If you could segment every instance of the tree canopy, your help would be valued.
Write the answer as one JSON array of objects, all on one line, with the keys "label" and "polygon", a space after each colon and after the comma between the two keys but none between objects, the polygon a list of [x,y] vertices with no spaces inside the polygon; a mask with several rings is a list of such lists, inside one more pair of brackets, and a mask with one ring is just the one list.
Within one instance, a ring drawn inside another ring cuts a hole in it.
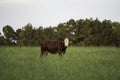
[{"label": "tree canopy", "polygon": [[14,29],[9,25],[7,25],[3,27],[3,31],[4,35],[2,36],[0,33],[0,46],[40,46],[40,44],[41,40],[45,39],[49,39],[56,40],[62,38],[68,37],[70,39],[71,45],[82,46],[120,46],[120,23],[118,22],[113,22],[110,20],[105,20],[101,21],[96,18],[94,21],[91,17],[90,19],[82,19],[78,20],[70,19],[69,21],[62,23],[61,23],[56,26],[52,26],[45,28],[42,26],[41,26],[37,28],[33,27],[31,23],[29,23],[23,27],[18,29],[15,32]]}]

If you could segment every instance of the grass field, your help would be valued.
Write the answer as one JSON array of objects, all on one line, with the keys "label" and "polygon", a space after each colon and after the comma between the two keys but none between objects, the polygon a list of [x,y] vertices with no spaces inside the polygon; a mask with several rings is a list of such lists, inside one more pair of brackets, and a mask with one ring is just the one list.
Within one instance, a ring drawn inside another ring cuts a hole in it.
[{"label": "grass field", "polygon": [[66,52],[66,54],[62,57],[56,54],[55,55],[49,54],[46,56],[42,58],[40,56],[40,48],[38,47],[0,47],[0,80],[119,80],[120,78],[120,48],[112,47],[69,47]]}]

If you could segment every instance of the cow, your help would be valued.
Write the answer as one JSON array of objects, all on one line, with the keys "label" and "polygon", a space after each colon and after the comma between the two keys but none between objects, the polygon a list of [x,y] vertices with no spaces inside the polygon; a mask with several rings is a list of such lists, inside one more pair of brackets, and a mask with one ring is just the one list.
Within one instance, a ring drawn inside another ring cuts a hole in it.
[{"label": "cow", "polygon": [[69,44],[69,40],[70,39],[66,38],[63,40],[55,40],[57,41],[45,40],[41,41],[41,58],[45,53],[47,56],[48,53],[47,52],[51,53],[52,54],[57,54],[57,53],[62,56],[63,55],[64,55],[67,48]]}]

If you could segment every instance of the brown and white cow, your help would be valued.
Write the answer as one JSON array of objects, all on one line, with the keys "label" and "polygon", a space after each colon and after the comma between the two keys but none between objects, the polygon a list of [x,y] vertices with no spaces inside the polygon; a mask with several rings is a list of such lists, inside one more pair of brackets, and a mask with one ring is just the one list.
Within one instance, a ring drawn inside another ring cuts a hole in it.
[{"label": "brown and white cow", "polygon": [[62,56],[63,55],[64,55],[67,48],[69,44],[69,40],[70,39],[66,38],[63,40],[52,41],[48,40],[43,40],[41,43],[41,57],[45,54],[49,54],[46,52],[50,52],[52,54],[57,54],[57,53]]}]

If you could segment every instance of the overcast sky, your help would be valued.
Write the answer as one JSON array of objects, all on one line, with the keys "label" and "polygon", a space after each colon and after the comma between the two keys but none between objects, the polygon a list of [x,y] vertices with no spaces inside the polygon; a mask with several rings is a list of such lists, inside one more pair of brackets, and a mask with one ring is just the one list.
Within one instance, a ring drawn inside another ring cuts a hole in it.
[{"label": "overcast sky", "polygon": [[80,19],[91,18],[95,19],[96,18],[101,19],[99,20],[109,19],[113,21],[117,21],[120,22],[120,0],[0,0],[0,33],[5,25],[11,25],[15,30],[19,28],[21,28],[26,25],[26,24],[30,22],[33,26],[34,27],[44,26],[45,27],[51,26],[55,26],[60,23],[65,22],[72,18],[76,20]]}]

